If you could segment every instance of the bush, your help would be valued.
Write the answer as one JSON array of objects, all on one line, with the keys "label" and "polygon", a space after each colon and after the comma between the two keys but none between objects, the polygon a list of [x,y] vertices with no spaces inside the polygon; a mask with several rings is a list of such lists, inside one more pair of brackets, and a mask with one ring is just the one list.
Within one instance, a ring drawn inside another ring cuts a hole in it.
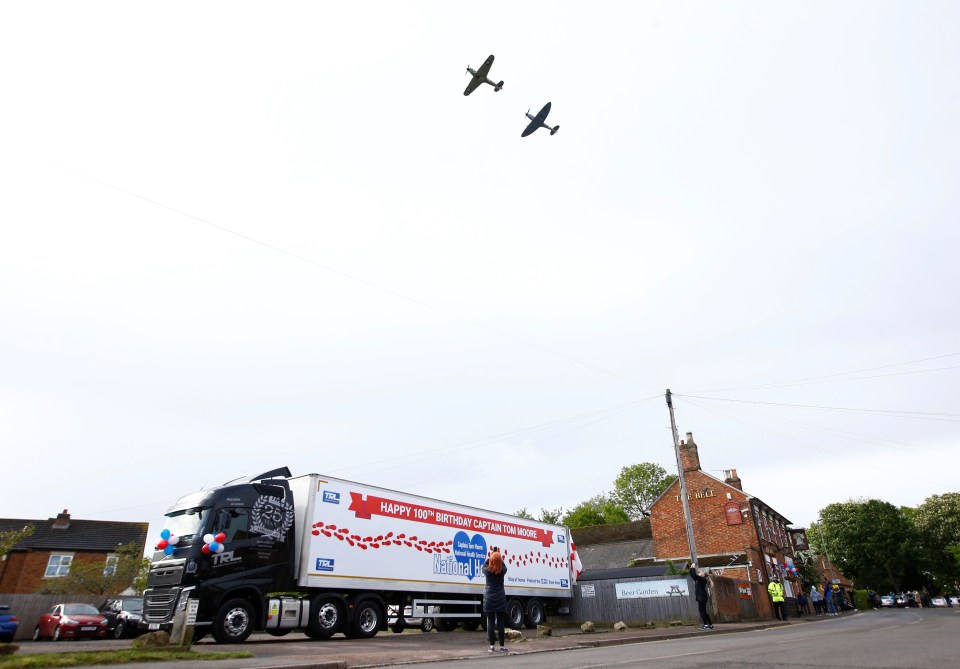
[{"label": "bush", "polygon": [[854,603],[855,608],[861,611],[868,610],[870,609],[869,600],[869,590],[854,590]]}]

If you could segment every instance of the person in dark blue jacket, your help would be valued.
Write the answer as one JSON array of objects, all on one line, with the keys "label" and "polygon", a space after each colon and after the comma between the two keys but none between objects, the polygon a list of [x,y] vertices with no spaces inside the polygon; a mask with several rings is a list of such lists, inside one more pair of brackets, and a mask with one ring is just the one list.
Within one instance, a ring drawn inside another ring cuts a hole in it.
[{"label": "person in dark blue jacket", "polygon": [[696,564],[692,564],[690,571],[690,577],[694,580],[695,586],[695,598],[698,604],[698,608],[702,623],[702,629],[709,630],[715,629],[707,612],[706,607],[709,600],[708,581],[703,572],[697,570]]},{"label": "person in dark blue jacket", "polygon": [[507,572],[507,568],[497,547],[492,547],[492,552],[489,558],[484,562],[482,570],[486,580],[482,607],[487,619],[486,627],[490,653],[496,652],[494,632],[496,632],[499,642],[499,652],[507,652],[505,644],[505,623],[507,604],[504,587],[504,579]]}]

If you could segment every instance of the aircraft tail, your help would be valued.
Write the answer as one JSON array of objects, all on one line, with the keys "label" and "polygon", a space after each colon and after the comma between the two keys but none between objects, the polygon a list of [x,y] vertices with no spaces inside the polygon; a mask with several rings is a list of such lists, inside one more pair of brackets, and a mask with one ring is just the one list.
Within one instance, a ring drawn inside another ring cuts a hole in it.
[{"label": "aircraft tail", "polygon": [[503,86],[504,82],[504,81],[501,80],[499,83],[497,83],[494,90],[497,92],[501,90]]}]

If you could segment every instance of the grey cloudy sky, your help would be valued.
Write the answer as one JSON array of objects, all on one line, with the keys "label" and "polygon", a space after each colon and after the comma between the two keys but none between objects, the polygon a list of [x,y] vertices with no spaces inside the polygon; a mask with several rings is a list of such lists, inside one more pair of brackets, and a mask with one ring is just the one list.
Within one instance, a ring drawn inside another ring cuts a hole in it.
[{"label": "grey cloudy sky", "polygon": [[[3,3],[0,23],[0,440],[4,446],[2,517],[46,518],[67,507],[75,517],[151,521],[153,538],[167,504],[191,490],[282,465],[501,511],[566,508],[609,489],[621,467],[648,460],[676,470],[663,389],[674,389],[679,431],[695,433],[704,470],[737,469],[746,488],[802,527],[828,503],[864,496],[915,506],[929,495],[959,490],[960,315],[956,307],[960,152],[960,6],[956,2],[619,2]],[[464,98],[466,64],[477,67],[492,52],[500,93],[487,86]],[[526,113],[549,101],[559,132],[520,139]]]}]

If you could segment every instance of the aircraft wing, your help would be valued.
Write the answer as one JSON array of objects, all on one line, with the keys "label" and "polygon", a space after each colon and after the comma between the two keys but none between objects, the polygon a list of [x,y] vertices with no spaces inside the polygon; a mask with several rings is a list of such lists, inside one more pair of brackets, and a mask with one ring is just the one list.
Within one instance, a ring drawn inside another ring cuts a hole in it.
[{"label": "aircraft wing", "polygon": [[490,55],[480,67],[477,71],[477,77],[480,77],[481,79],[486,78],[488,74],[494,60],[494,56]]},{"label": "aircraft wing", "polygon": [[484,78],[478,75],[473,77],[464,91],[464,95],[466,96],[473,92],[477,87],[483,83]]},{"label": "aircraft wing", "polygon": [[541,126],[541,122],[537,120],[532,120],[528,125],[522,133],[520,137],[524,137],[528,136],[537,130]]}]

